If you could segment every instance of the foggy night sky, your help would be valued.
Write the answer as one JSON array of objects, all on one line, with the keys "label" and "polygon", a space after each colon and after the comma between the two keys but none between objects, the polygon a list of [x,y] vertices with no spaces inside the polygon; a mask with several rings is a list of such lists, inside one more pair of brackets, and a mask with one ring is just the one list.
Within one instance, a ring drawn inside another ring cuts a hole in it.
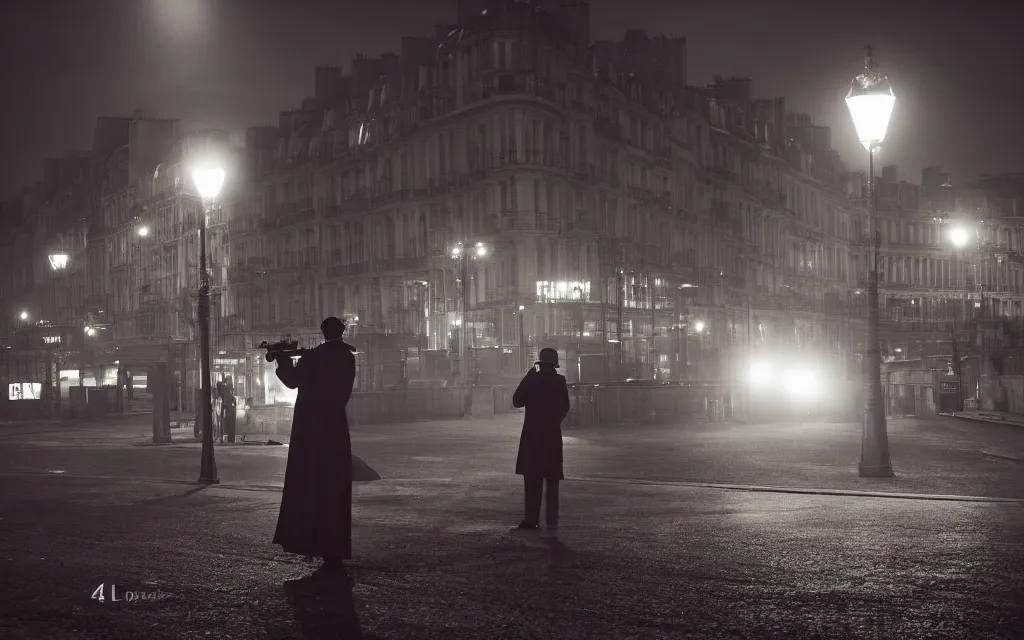
[{"label": "foggy night sky", "polygon": [[[42,159],[89,147],[96,116],[126,116],[138,107],[153,116],[182,118],[185,128],[214,127],[233,131],[238,142],[245,126],[277,123],[277,111],[298,107],[302,98],[313,93],[313,65],[342,65],[347,73],[354,55],[398,51],[402,35],[431,35],[435,24],[455,20],[455,0],[375,0],[5,0],[0,16],[3,129],[0,136],[0,196],[13,196],[21,185],[41,179]],[[645,29],[649,35],[686,36],[690,85],[704,85],[716,74],[751,76],[756,97],[785,96],[788,110],[809,112],[818,124],[832,127],[833,145],[852,169],[866,170],[866,154],[856,141],[843,97],[862,64],[862,47],[871,43],[877,60],[892,80],[898,101],[878,165],[899,164],[899,179],[919,183],[921,168],[934,164],[953,173],[955,183],[972,182],[979,173],[1024,172],[1024,47],[1013,32],[1024,14],[1012,1],[904,0],[818,3],[809,0],[591,0],[592,38],[619,39],[627,26]]]}]

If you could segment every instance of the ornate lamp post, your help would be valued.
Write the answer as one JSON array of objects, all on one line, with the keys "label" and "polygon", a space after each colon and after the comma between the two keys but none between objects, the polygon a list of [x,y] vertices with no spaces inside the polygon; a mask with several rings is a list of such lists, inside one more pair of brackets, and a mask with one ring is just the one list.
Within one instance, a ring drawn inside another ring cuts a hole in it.
[{"label": "ornate lamp post", "polygon": [[895,102],[895,98],[888,78],[877,70],[869,48],[866,52],[865,69],[853,79],[846,101],[856,128],[858,137],[868,152],[869,160],[868,188],[869,192],[869,231],[871,235],[869,268],[867,340],[864,366],[866,401],[862,439],[862,451],[858,474],[863,477],[893,477],[887,434],[887,426],[881,384],[881,358],[879,332],[878,269],[879,241],[873,172],[875,151],[883,142]]},{"label": "ornate lamp post", "polygon": [[216,199],[224,183],[225,173],[223,167],[213,164],[206,164],[195,167],[192,174],[193,180],[204,205],[204,213],[200,221],[200,285],[198,301],[198,314],[200,337],[201,404],[199,409],[203,418],[201,472],[198,482],[208,484],[219,484],[214,453],[213,438],[212,381],[210,355],[210,284],[207,266],[207,227],[210,214],[216,207]]}]

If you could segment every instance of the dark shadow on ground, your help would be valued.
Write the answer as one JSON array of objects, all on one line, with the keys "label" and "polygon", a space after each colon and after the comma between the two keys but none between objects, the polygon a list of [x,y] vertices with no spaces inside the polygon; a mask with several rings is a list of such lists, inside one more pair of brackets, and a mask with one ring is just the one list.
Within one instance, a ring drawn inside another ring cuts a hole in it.
[{"label": "dark shadow on ground", "polygon": [[577,557],[577,553],[567,546],[556,537],[552,536],[545,540],[548,552],[548,566],[549,570],[557,570],[574,561]]},{"label": "dark shadow on ground", "polygon": [[363,638],[356,613],[352,589],[352,577],[346,572],[326,572],[321,570],[309,576],[299,579],[286,581],[284,587],[286,598],[293,609],[296,621],[302,635],[300,637],[307,640]]},{"label": "dark shadow on ground", "polygon": [[177,494],[169,496],[147,499],[140,502],[142,504],[156,504],[186,498],[196,494],[210,487],[208,484],[203,484],[193,488],[181,494]]}]

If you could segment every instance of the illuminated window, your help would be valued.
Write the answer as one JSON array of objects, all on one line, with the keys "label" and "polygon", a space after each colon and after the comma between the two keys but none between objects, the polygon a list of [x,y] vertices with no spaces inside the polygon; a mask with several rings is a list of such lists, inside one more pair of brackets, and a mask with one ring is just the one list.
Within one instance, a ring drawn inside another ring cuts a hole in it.
[{"label": "illuminated window", "polygon": [[572,301],[588,301],[590,296],[590,283],[577,281],[537,281],[536,290],[537,302]]}]

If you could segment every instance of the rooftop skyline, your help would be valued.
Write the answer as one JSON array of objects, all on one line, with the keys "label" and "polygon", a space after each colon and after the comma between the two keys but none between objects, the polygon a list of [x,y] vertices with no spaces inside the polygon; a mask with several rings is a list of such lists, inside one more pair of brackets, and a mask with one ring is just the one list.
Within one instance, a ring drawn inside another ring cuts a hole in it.
[{"label": "rooftop skyline", "polygon": [[[315,65],[348,65],[357,53],[373,55],[396,50],[403,35],[431,35],[434,25],[455,19],[454,0],[388,0],[367,5],[349,0],[280,3],[267,0],[112,0],[100,4],[78,0],[20,0],[7,4],[10,17],[0,27],[5,59],[14,63],[3,65],[6,122],[0,147],[0,195],[7,196],[41,177],[42,159],[89,147],[96,116],[125,116],[140,108],[150,116],[180,118],[187,128],[223,128],[240,137],[246,126],[276,124],[278,111],[296,107],[312,90]],[[715,75],[751,77],[756,97],[786,97],[788,110],[809,113],[818,124],[833,128],[833,143],[852,171],[865,171],[866,162],[843,101],[851,78],[860,70],[863,46],[871,43],[879,63],[892,80],[898,101],[878,165],[898,164],[900,179],[918,183],[923,167],[940,166],[961,185],[983,174],[1024,171],[1024,149],[1007,141],[1024,139],[1024,92],[1011,79],[1024,76],[1024,46],[1015,41],[1011,27],[1021,10],[987,1],[944,3],[941,12],[924,0],[863,1],[836,17],[809,0],[788,0],[770,5],[739,0],[697,1],[681,6],[668,2],[591,0],[592,38],[619,39],[632,26],[656,35],[686,36],[690,85],[706,85]],[[871,23],[856,16],[878,16]]]}]

